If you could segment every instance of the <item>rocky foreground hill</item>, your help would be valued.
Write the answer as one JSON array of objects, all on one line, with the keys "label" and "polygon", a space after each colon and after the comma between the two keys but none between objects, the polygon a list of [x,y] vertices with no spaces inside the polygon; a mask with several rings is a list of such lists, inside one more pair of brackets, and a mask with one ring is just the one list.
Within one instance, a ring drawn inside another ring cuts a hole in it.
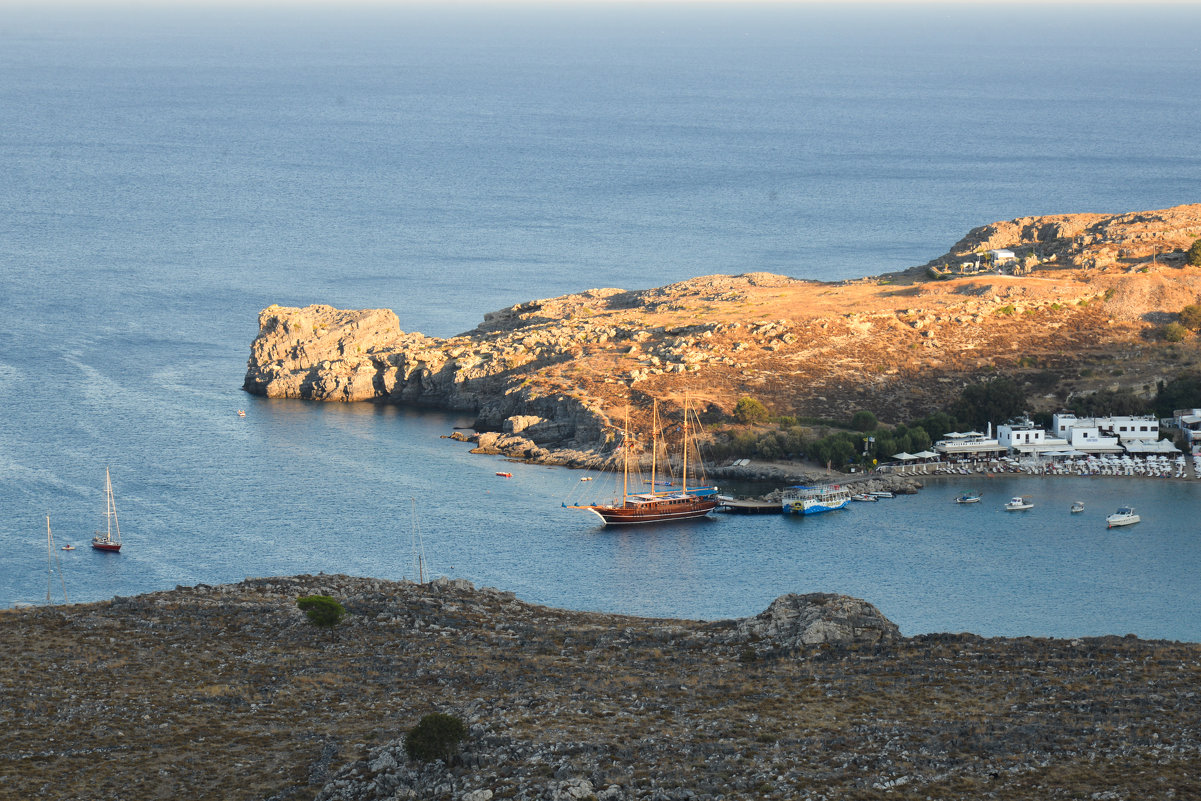
[{"label": "rocky foreground hill", "polygon": [[[559,610],[523,603],[510,593],[442,580],[427,585],[321,575],[251,579],[235,585],[188,587],[99,603],[1,611],[0,624],[0,799],[79,801],[122,799],[388,801],[399,799],[584,801],[762,799],[1197,799],[1201,776],[1201,646],[1123,637],[986,639],[965,633],[905,637],[870,604],[841,595],[784,595],[757,617],[715,622],[651,619]],[[412,762],[402,747],[403,734],[432,710],[457,715],[468,725],[469,736],[452,764]],[[313,628],[295,605],[297,596],[333,595],[352,613],[333,630]]]},{"label": "rocky foreground hill", "polygon": [[318,400],[396,402],[470,412],[478,417],[482,448],[524,458],[568,464],[588,464],[612,445],[612,427],[630,400],[638,416],[653,396],[671,408],[689,394],[711,420],[728,414],[742,395],[758,399],[776,414],[845,419],[862,408],[887,422],[904,421],[943,408],[966,384],[997,373],[1017,377],[1049,409],[1075,393],[1122,387],[1149,394],[1158,383],[1199,362],[1196,337],[1177,344],[1162,342],[1161,333],[1184,306],[1201,302],[1201,269],[1185,266],[1184,251],[1201,233],[1201,204],[1127,215],[1065,215],[1019,219],[977,228],[934,263],[956,263],[982,249],[1012,248],[1019,260],[1000,271],[933,281],[924,268],[848,282],[821,283],[762,273],[708,276],[650,290],[594,289],[574,295],[533,301],[491,313],[474,330],[445,339],[404,332],[392,311],[270,307],[260,314],[260,333],[252,344],[244,388],[257,395]]}]

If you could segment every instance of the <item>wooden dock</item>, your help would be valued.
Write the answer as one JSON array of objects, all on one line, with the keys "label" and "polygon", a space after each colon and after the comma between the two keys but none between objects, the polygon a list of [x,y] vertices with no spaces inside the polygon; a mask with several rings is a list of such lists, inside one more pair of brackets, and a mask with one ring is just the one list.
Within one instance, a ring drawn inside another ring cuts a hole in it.
[{"label": "wooden dock", "polygon": [[778,514],[783,512],[781,502],[773,502],[757,500],[732,499],[720,501],[718,509],[722,511],[743,514]]}]

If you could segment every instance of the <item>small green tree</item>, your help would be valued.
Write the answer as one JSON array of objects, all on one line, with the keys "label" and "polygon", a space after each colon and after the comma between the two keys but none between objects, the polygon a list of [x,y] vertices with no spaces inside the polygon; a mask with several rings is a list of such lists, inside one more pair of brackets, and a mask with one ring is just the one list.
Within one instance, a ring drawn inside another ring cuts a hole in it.
[{"label": "small green tree", "polygon": [[464,723],[458,718],[444,713],[431,713],[423,717],[414,728],[406,734],[404,744],[405,750],[409,757],[421,761],[430,761],[441,758],[447,765],[467,733]]},{"label": "small green tree", "polygon": [[1187,333],[1187,329],[1178,322],[1173,322],[1166,325],[1163,330],[1163,338],[1169,342],[1178,342],[1183,341]]},{"label": "small green tree", "polygon": [[319,595],[301,597],[297,599],[297,606],[304,611],[310,622],[314,625],[325,627],[331,627],[337,625],[346,614],[345,608],[337,601],[331,597]]},{"label": "small green tree", "polygon": [[750,424],[762,422],[768,418],[768,412],[765,406],[759,400],[746,396],[742,396],[737,402],[734,411],[734,416],[740,423]]},{"label": "small green tree", "polygon": [[874,430],[877,426],[878,422],[876,417],[871,411],[865,410],[859,410],[854,413],[851,419],[851,427],[855,430],[863,432]]},{"label": "small green tree", "polygon": [[1201,238],[1197,238],[1186,252],[1186,259],[1188,265],[1195,266],[1201,266]]},{"label": "small green tree", "polygon": [[1201,305],[1186,305],[1179,313],[1180,323],[1186,328],[1193,331],[1201,330]]}]

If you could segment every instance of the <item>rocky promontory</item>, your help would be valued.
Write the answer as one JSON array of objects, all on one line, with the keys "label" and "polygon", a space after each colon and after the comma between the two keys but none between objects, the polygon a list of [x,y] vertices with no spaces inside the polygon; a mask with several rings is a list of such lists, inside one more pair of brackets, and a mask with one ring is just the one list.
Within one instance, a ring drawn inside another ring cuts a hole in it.
[{"label": "rocky promontory", "polygon": [[600,289],[529,302],[487,314],[476,329],[445,339],[404,332],[394,312],[379,309],[351,311],[322,306],[266,308],[261,314],[244,384],[246,391],[270,397],[401,403],[474,413],[482,450],[572,466],[594,464],[612,448],[615,423],[632,400],[636,422],[653,396],[669,411],[689,395],[707,421],[725,419],[741,396],[757,398],[775,414],[844,419],[863,408],[885,421],[903,421],[944,407],[967,383],[1001,373],[1027,383],[1031,395],[1050,408],[1076,393],[1124,387],[1143,394],[1197,360],[1197,338],[1165,343],[1159,334],[1184,306],[1201,302],[1201,269],[1185,265],[1183,251],[1201,232],[1201,204],[1127,215],[1069,215],[1023,218],[976,228],[936,264],[988,249],[1012,249],[1016,260],[986,272],[933,281],[923,268],[853,281],[822,283],[763,273],[707,276],[649,290]]},{"label": "rocky promontory", "polygon": [[[1116,636],[1065,640],[940,634],[905,637],[875,606],[830,593],[785,594],[756,617],[721,621],[654,619],[554,609],[523,602],[509,592],[443,579],[426,584],[329,575],[252,578],[232,585],[186,587],[100,603],[0,610],[0,798],[69,801],[187,798],[191,801],[487,801],[500,800],[708,801],[753,799],[1194,798],[1201,769],[1201,646]],[[450,763],[413,761],[404,751],[403,736],[426,714],[437,711],[461,718],[469,734]],[[332,630],[313,627],[296,605],[298,596],[332,595],[350,614]]]}]

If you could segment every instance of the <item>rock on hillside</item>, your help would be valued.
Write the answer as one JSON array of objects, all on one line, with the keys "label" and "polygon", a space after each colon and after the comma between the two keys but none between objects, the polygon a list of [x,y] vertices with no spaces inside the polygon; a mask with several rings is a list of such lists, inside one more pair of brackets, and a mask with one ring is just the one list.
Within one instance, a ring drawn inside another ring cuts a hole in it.
[{"label": "rock on hillside", "polygon": [[826,593],[814,593],[804,595],[790,594],[779,597],[761,614],[738,621],[732,639],[765,640],[777,647],[791,648],[829,643],[849,644],[854,643],[872,644],[894,640],[901,636],[898,627],[881,614],[874,606],[864,601],[846,596]]}]

